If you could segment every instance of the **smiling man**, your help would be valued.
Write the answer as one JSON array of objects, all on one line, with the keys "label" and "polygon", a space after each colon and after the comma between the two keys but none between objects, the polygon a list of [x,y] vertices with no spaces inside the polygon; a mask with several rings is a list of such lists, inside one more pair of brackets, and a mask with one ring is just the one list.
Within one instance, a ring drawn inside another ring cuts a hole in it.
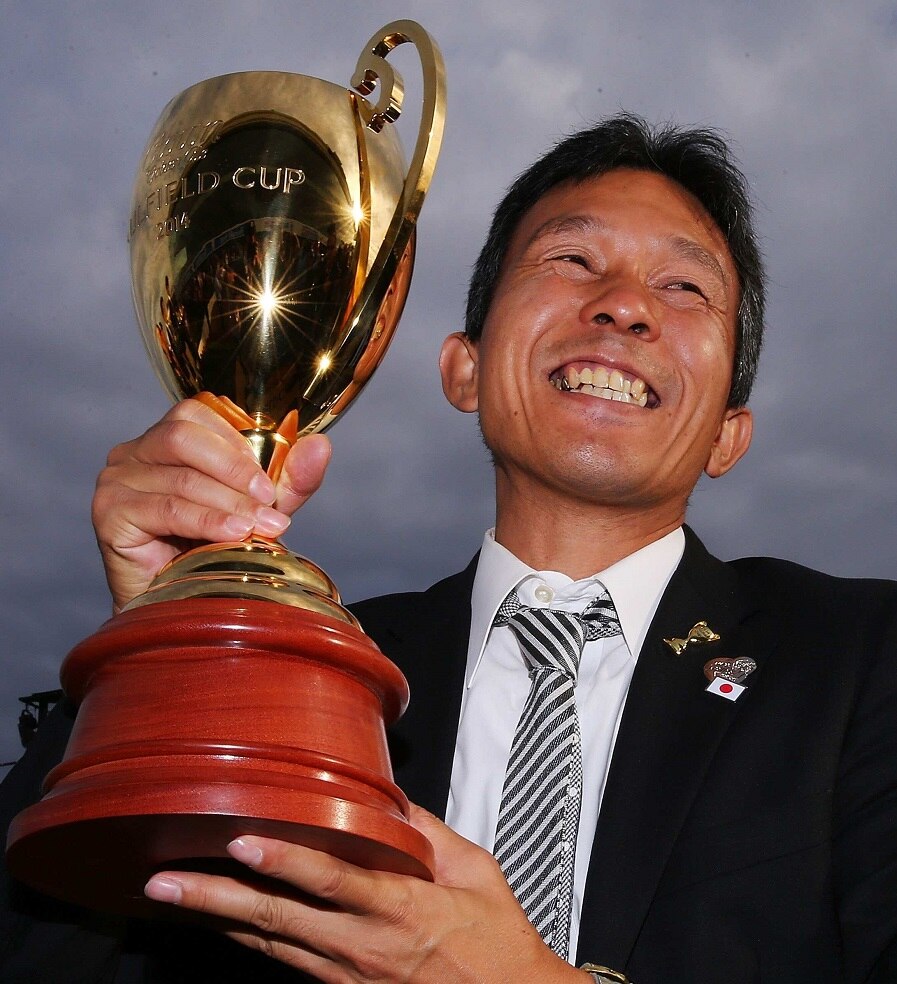
[{"label": "smiling man", "polygon": [[[715,478],[727,472],[748,449],[752,419],[745,407],[728,407],[739,310],[739,281],[724,238],[705,211],[687,191],[662,175],[624,166],[594,179],[561,185],[546,193],[527,211],[510,240],[482,328],[448,338],[441,358],[447,398],[459,409],[479,412],[484,439],[496,462],[497,540],[536,569],[550,563],[577,579],[600,570],[682,525],[687,500],[702,470]],[[631,521],[619,528],[624,512]]]},{"label": "smiling man", "polygon": [[[688,498],[702,472],[721,477],[745,455],[751,439],[750,393],[762,336],[763,282],[743,180],[718,137],[705,131],[653,130],[638,118],[623,115],[566,139],[520,177],[500,205],[472,277],[466,330],[445,340],[440,363],[445,396],[461,411],[476,413],[496,469],[496,524],[468,569],[421,593],[378,598],[353,606],[365,629],[410,678],[413,703],[391,737],[396,780],[417,804],[411,817],[436,848],[436,883],[358,869],[310,850],[246,835],[228,848],[248,868],[246,881],[180,872],[161,873],[146,885],[150,898],[220,919],[225,935],[156,924],[127,930],[11,894],[4,981],[281,981],[544,982],[632,979],[637,984],[710,984],[897,981],[897,590],[890,582],[847,582],[768,558],[723,563],[711,557],[684,523]],[[321,482],[330,452],[325,438],[306,438],[292,450],[276,490],[254,464],[236,434],[199,403],[186,401],[137,440],[114,450],[98,484],[93,516],[116,606],[136,595],[185,541],[224,540],[256,531],[276,535]],[[42,728],[6,797],[12,812],[26,804],[35,778],[61,754],[67,726],[62,713]]]}]

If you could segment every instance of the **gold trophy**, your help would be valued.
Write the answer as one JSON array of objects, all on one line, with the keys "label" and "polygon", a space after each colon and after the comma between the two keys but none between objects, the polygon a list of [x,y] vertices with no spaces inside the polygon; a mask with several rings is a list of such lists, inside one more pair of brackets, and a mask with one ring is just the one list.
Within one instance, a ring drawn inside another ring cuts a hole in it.
[{"label": "gold trophy", "polygon": [[[43,799],[14,818],[6,850],[12,873],[45,893],[88,906],[122,912],[150,913],[142,888],[149,875],[163,868],[226,869],[226,844],[234,835],[259,833],[318,848],[368,867],[432,877],[432,848],[407,821],[408,803],[392,779],[384,728],[401,714],[409,699],[407,683],[342,606],[335,585],[320,568],[269,539],[253,537],[244,542],[201,546],[173,560],[142,595],[69,654],[60,673],[67,695],[81,705],[66,755],[45,781]],[[198,397],[241,431],[274,481],[296,436],[325,430],[347,408],[381,361],[403,309],[413,265],[416,220],[435,167],[444,123],[444,68],[438,48],[419,24],[401,19],[382,28],[365,45],[349,89],[311,77],[275,72],[239,73],[211,79],[187,89],[166,107],[151,136],[136,180],[129,233],[135,306],[153,366],[172,398]],[[402,108],[403,82],[386,59],[393,47],[410,41],[423,61],[423,111],[408,173],[394,126]]]}]

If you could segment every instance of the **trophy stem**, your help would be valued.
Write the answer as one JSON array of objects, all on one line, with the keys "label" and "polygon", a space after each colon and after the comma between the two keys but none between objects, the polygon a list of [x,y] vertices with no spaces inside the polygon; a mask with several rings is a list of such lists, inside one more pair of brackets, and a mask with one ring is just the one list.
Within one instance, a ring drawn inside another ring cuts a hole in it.
[{"label": "trophy stem", "polygon": [[[163,568],[145,592],[132,600],[122,611],[127,611],[162,602],[201,598],[226,598],[272,602],[328,616],[357,627],[359,622],[343,607],[336,584],[317,564],[288,550],[277,541],[251,534],[245,541],[205,544],[181,554]],[[290,411],[278,427],[262,413],[252,416],[229,399],[203,391],[195,398],[211,409],[245,438],[257,460],[275,484],[278,480],[287,454],[297,438],[298,412]]]},{"label": "trophy stem", "polygon": [[252,416],[225,396],[217,396],[207,391],[203,391],[195,395],[196,400],[202,403],[233,427],[245,438],[258,462],[275,484],[279,478],[286,456],[298,437],[298,412],[294,410],[287,414],[278,426],[270,417],[261,413]]},{"label": "trophy stem", "polygon": [[239,431],[242,436],[246,439],[257,461],[275,484],[281,473],[284,461],[291,445],[279,432],[258,428]]}]

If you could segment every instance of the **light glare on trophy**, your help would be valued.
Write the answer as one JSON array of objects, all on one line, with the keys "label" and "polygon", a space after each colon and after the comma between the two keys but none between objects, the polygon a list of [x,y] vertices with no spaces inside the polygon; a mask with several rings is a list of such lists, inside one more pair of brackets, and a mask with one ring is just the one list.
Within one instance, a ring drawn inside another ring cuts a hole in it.
[{"label": "light glare on trophy", "polygon": [[[43,799],[13,820],[6,850],[11,871],[35,888],[76,903],[114,911],[146,913],[154,906],[141,893],[148,876],[163,868],[208,869],[226,864],[226,843],[239,834],[258,833],[316,847],[365,866],[431,878],[432,848],[407,820],[408,802],[393,781],[384,730],[408,704],[407,682],[342,605],[335,585],[319,567],[272,540],[256,536],[240,543],[202,545],[173,560],[146,591],[69,654],[61,668],[63,687],[79,709],[65,758],[46,778]],[[402,312],[412,273],[416,221],[436,163],[444,121],[444,74],[441,56],[429,35],[413,21],[394,21],[375,34],[363,49],[349,90],[319,79],[279,72],[238,73],[201,82],[173,99],[153,130],[138,173],[129,224],[134,299],[143,338],[155,369],[173,400],[196,396],[238,429],[274,481],[296,436],[325,430],[348,407],[380,362]],[[414,43],[422,60],[423,106],[417,142],[407,172],[394,124],[402,108],[403,83],[386,59],[394,46]]]}]

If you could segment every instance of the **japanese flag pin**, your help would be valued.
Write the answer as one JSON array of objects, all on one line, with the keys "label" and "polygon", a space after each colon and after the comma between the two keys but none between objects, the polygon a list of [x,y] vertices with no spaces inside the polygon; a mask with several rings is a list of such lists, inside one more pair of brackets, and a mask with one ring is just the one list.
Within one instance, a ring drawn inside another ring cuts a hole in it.
[{"label": "japanese flag pin", "polygon": [[707,692],[713,693],[735,702],[746,689],[744,686],[726,680],[721,677],[717,677],[705,688]]},{"label": "japanese flag pin", "polygon": [[733,701],[737,700],[746,689],[742,682],[757,668],[756,662],[748,657],[729,658],[725,657],[717,657],[708,661],[704,667],[704,673],[710,682],[705,690]]}]

